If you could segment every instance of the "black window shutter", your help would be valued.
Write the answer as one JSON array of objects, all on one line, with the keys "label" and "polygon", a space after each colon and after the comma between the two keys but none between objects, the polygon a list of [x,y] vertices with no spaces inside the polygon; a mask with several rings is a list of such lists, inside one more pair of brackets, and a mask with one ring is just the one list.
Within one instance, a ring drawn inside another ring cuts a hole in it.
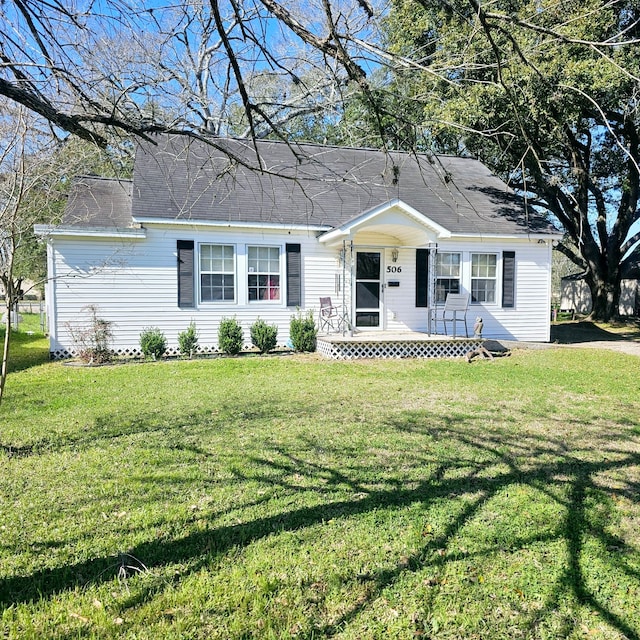
[{"label": "black window shutter", "polygon": [[503,276],[502,307],[515,307],[515,251],[503,251]]},{"label": "black window shutter", "polygon": [[287,306],[299,306],[302,304],[301,267],[301,244],[286,244],[287,294]]},{"label": "black window shutter", "polygon": [[190,240],[177,240],[177,261],[178,283],[178,306],[182,308],[195,308],[194,267],[194,241]]},{"label": "black window shutter", "polygon": [[416,307],[428,307],[428,271],[429,249],[416,249]]}]

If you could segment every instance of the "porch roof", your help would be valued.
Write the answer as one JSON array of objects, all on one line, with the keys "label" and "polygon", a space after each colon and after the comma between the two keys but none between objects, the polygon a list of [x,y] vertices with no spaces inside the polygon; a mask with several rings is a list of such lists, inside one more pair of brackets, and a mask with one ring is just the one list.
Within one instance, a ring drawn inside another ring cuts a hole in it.
[{"label": "porch roof", "polygon": [[440,238],[451,237],[450,231],[438,224],[410,206],[398,199],[394,199],[353,218],[337,228],[323,234],[319,239],[321,243],[331,246],[347,239],[357,240],[359,233],[364,232],[370,234],[374,233],[391,240],[391,244],[418,246],[423,246],[434,243]]}]

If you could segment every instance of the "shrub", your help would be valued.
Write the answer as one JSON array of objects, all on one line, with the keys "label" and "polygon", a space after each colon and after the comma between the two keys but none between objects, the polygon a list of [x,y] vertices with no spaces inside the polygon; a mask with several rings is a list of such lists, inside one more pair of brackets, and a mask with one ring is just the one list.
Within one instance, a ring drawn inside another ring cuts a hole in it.
[{"label": "shrub", "polygon": [[89,305],[81,310],[89,312],[89,320],[87,325],[79,327],[67,323],[67,327],[78,350],[78,355],[84,362],[92,364],[101,364],[111,361],[113,355],[110,348],[110,345],[113,338],[113,333],[111,328],[113,323],[98,316],[98,307],[95,305]]},{"label": "shrub", "polygon": [[244,340],[242,327],[235,318],[223,318],[220,323],[218,331],[218,349],[229,355],[236,355],[242,350]]},{"label": "shrub", "polygon": [[269,325],[259,318],[250,326],[250,332],[252,344],[259,349],[261,353],[265,354],[272,350],[276,347],[278,330],[276,325]]},{"label": "shrub", "polygon": [[298,352],[312,352],[316,350],[316,342],[317,330],[312,311],[309,311],[305,316],[299,312],[297,316],[292,316],[290,323],[290,337],[294,350]]},{"label": "shrub", "polygon": [[145,358],[151,358],[155,360],[161,358],[165,352],[167,347],[167,341],[164,333],[157,327],[149,327],[144,329],[140,335],[140,347]]},{"label": "shrub", "polygon": [[179,350],[182,355],[187,356],[191,358],[198,348],[198,339],[199,335],[194,321],[192,320],[187,329],[184,331],[178,334],[178,340]]}]

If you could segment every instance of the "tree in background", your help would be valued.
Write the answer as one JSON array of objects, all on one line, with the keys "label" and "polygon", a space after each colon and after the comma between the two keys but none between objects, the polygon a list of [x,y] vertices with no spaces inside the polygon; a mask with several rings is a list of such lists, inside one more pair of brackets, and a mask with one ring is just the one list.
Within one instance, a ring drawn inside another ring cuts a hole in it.
[{"label": "tree in background", "polygon": [[494,0],[393,0],[391,7],[366,0],[311,0],[294,4],[268,0],[194,0],[171,5],[130,0],[79,1],[67,4],[10,0],[0,3],[0,93],[50,121],[55,127],[108,148],[110,132],[149,137],[157,131],[281,138],[303,136],[331,142],[476,154],[524,195],[527,206],[545,208],[562,224],[578,250],[563,245],[559,248],[586,272],[593,299],[593,318],[607,319],[617,314],[621,265],[640,242],[633,226],[638,217],[638,94],[640,59],[639,12],[637,0]]},{"label": "tree in background", "polygon": [[491,3],[490,7],[465,0],[446,2],[409,2],[396,0],[386,25],[390,45],[396,55],[419,61],[425,69],[396,72],[404,87],[411,76],[412,98],[424,105],[420,125],[440,149],[477,155],[523,195],[527,206],[541,208],[551,213],[566,230],[568,241],[557,248],[585,271],[593,302],[592,319],[607,320],[617,316],[622,267],[636,256],[640,234],[634,224],[639,220],[640,115],[637,108],[640,91],[640,5],[633,1],[601,1],[559,2],[524,0]]},{"label": "tree in background", "polygon": [[6,311],[2,361],[0,373],[0,402],[3,395],[8,367],[11,332],[11,315],[26,292],[25,281],[29,281],[31,287],[41,288],[46,277],[45,246],[34,236],[34,223],[54,223],[61,218],[71,180],[77,174],[98,172],[104,175],[125,177],[131,173],[131,159],[127,149],[111,148],[105,151],[76,137],[62,142],[52,132],[47,123],[23,108],[3,99],[0,103],[0,200],[0,279]]},{"label": "tree in background", "polygon": [[0,158],[0,281],[3,286],[4,299],[6,306],[2,366],[0,370],[0,402],[2,398],[7,374],[11,333],[11,315],[22,295],[21,287],[23,275],[18,257],[27,243],[26,237],[32,238],[33,219],[23,210],[29,193],[35,189],[39,179],[29,171],[30,155],[37,144],[40,132],[31,128],[28,115],[25,109],[14,109],[11,115],[4,114],[0,122],[0,138],[3,143]]},{"label": "tree in background", "polygon": [[356,77],[364,83],[365,73],[347,52],[340,32],[364,37],[370,32],[373,13],[365,0],[332,16],[330,3],[300,3],[291,7],[268,0],[155,3],[150,7],[143,1],[109,0],[96,4],[89,0],[72,3],[49,3],[9,0],[0,4],[0,56],[0,93],[44,117],[59,128],[106,147],[109,142],[105,130],[147,136],[159,131],[255,137],[276,133],[292,118],[317,112],[338,99],[349,78]]}]

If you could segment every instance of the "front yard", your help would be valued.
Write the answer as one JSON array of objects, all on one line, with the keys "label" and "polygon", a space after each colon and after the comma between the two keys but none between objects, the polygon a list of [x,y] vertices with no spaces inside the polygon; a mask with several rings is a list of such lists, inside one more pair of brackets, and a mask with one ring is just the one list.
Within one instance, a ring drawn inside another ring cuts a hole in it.
[{"label": "front yard", "polygon": [[[640,358],[593,350],[514,351],[512,357],[468,364],[462,360],[330,362],[309,356],[221,359],[87,368],[17,359],[0,410],[0,626],[5,638],[463,638],[640,638],[640,416]],[[38,338],[16,341],[16,349],[29,353]]]}]

